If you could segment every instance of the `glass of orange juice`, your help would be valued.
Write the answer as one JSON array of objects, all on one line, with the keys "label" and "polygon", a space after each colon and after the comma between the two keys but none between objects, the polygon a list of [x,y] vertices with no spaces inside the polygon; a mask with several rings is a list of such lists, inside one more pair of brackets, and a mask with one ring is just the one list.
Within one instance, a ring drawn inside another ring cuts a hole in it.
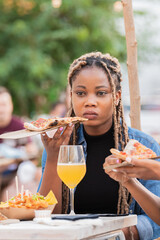
[{"label": "glass of orange juice", "polygon": [[71,208],[70,214],[74,215],[75,214],[74,209],[74,189],[84,177],[86,172],[86,167],[83,149],[84,148],[80,145],[61,145],[60,148],[59,152],[57,168],[57,172],[60,178],[70,189],[70,210]]}]

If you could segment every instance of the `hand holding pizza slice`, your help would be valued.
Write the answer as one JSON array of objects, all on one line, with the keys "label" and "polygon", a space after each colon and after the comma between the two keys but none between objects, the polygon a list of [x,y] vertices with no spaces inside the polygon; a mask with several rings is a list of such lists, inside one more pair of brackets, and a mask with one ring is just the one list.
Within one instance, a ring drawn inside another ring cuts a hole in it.
[{"label": "hand holding pizza slice", "polygon": [[[136,140],[132,139],[131,138],[123,151],[116,150],[118,149],[111,148],[110,151],[116,158],[120,159],[119,163],[108,165],[104,167],[105,169],[110,170],[111,170],[118,167],[128,166],[132,166],[129,162],[129,160],[134,159],[139,159],[137,160],[144,159],[153,158],[157,157],[156,153],[155,153],[150,149],[145,146]],[[114,163],[114,160],[113,161]]]}]

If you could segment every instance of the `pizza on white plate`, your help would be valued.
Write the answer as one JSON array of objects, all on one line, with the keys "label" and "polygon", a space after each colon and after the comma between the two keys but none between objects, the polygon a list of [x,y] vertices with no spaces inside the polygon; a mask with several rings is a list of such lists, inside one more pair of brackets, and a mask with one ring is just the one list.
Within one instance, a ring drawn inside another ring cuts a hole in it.
[{"label": "pizza on white plate", "polygon": [[87,121],[89,119],[78,117],[66,117],[62,118],[58,117],[56,117],[52,118],[44,119],[46,118],[40,118],[35,121],[29,122],[25,122],[24,125],[25,128],[32,131],[42,131],[53,128],[53,127],[57,127],[64,126],[70,123],[74,123]]}]

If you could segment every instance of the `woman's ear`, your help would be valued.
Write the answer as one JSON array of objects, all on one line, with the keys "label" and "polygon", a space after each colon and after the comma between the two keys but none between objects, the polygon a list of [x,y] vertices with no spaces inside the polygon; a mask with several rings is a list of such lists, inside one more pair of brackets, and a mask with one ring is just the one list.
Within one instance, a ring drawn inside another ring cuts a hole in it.
[{"label": "woman's ear", "polygon": [[121,91],[120,90],[116,92],[116,106],[118,106],[121,96]]}]

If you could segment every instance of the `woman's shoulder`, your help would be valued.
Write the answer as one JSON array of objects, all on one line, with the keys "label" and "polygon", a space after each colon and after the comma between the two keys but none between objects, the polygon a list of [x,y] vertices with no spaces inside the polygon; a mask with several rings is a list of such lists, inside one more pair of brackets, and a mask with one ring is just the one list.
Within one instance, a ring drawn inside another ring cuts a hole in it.
[{"label": "woman's shoulder", "polygon": [[156,150],[154,151],[158,150],[160,153],[160,146],[156,140],[151,136],[139,130],[129,127],[128,128],[128,134],[130,139],[134,139],[138,141],[147,147],[152,149],[153,151]]},{"label": "woman's shoulder", "polygon": [[144,132],[134,128],[128,127],[128,130],[129,138],[134,138],[135,140],[135,137],[138,141],[138,139],[142,139],[148,141],[154,142],[155,141],[153,137],[152,137],[146,133],[144,133]]}]

